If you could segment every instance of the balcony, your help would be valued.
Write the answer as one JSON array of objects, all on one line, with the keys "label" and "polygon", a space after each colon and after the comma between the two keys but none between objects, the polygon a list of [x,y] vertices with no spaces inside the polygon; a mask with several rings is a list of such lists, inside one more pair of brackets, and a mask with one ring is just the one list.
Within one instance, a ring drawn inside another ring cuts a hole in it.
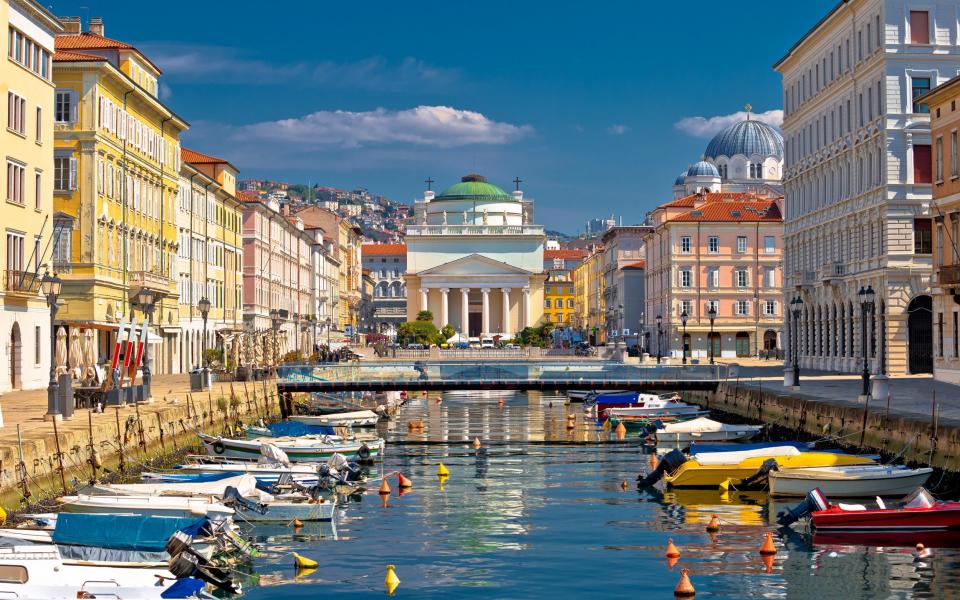
[{"label": "balcony", "polygon": [[149,271],[130,271],[128,279],[128,289],[134,294],[142,288],[146,288],[155,292],[161,295],[167,295],[170,291],[171,280],[160,274]]},{"label": "balcony", "polygon": [[937,272],[938,284],[941,286],[948,286],[960,284],[960,265],[942,265]]},{"label": "balcony", "polygon": [[410,225],[407,229],[407,236],[469,236],[514,235],[532,235],[541,236],[545,235],[544,227],[539,225]]},{"label": "balcony", "polygon": [[821,270],[821,278],[824,284],[829,284],[840,281],[846,274],[846,265],[841,262],[835,262],[824,266]]},{"label": "balcony", "polygon": [[5,291],[7,295],[13,295],[25,297],[35,297],[39,295],[41,291],[41,284],[42,274],[36,273],[31,271],[11,270],[6,270]]}]

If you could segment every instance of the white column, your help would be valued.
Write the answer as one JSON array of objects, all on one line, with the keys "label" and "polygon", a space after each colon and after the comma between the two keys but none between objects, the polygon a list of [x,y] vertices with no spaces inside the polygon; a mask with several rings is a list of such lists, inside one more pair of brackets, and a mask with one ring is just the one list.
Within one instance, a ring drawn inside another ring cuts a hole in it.
[{"label": "white column", "polygon": [[428,305],[428,288],[420,288],[420,310],[423,311],[429,310]]},{"label": "white column", "polygon": [[503,330],[502,333],[508,334],[512,333],[510,322],[510,288],[501,288],[503,308],[502,310],[503,314],[502,323]]},{"label": "white column", "polygon": [[440,288],[442,302],[441,303],[441,318],[439,327],[441,328],[445,326],[449,321],[449,288]]},{"label": "white column", "polygon": [[489,298],[490,288],[481,288],[482,296],[482,334],[485,335],[490,333],[489,324]]},{"label": "white column", "polygon": [[465,336],[469,336],[469,288],[461,288],[461,334]]},{"label": "white column", "polygon": [[521,321],[521,328],[523,328],[531,326],[530,319],[530,287],[526,287],[522,289],[523,294],[522,298]]}]

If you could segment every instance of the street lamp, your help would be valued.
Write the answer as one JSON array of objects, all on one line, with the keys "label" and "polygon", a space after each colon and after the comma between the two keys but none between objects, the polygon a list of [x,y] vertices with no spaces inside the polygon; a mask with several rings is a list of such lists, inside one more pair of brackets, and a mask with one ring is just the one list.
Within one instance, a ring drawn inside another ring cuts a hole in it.
[{"label": "street lamp", "polygon": [[50,350],[50,376],[48,384],[48,408],[57,406],[56,402],[56,398],[58,391],[58,385],[56,377],[55,350],[55,319],[58,308],[57,301],[62,285],[62,280],[58,277],[47,272],[43,276],[41,280],[41,287],[50,311],[50,339],[51,343]]},{"label": "street lamp", "polygon": [[792,363],[794,376],[793,381],[793,386],[799,386],[800,380],[798,357],[799,351],[799,317],[802,309],[803,301],[798,295],[790,303],[793,320],[794,329],[793,342]]},{"label": "street lamp", "polygon": [[330,332],[332,324],[332,318],[327,316],[326,321],[327,341],[327,351],[329,356],[330,346]]},{"label": "street lamp", "polygon": [[198,308],[201,314],[203,322],[202,353],[202,364],[205,369],[208,365],[206,350],[207,352],[207,322],[208,316],[211,306],[210,300],[204,296],[198,301]]},{"label": "street lamp", "polygon": [[711,365],[715,364],[714,337],[714,323],[717,313],[715,307],[711,304],[707,314],[710,322],[710,332],[708,344],[709,344],[709,356]]},{"label": "street lamp", "polygon": [[657,342],[657,364],[661,363],[662,352],[661,349],[662,325],[662,317],[658,314],[656,318],[657,330],[658,335]]},{"label": "street lamp", "polygon": [[145,327],[147,328],[147,333],[143,349],[142,364],[142,374],[143,398],[147,400],[150,396],[151,372],[149,364],[149,328],[155,306],[156,294],[154,291],[144,287],[137,293],[137,298],[140,309],[146,317]]},{"label": "street lamp", "polygon": [[870,382],[869,363],[867,336],[867,315],[872,313],[874,308],[875,292],[869,284],[865,289],[861,287],[858,294],[862,310],[861,335],[862,341],[861,346],[863,357],[863,370],[862,374],[863,384],[863,396],[869,395]]},{"label": "street lamp", "polygon": [[686,330],[686,325],[688,318],[688,313],[684,310],[680,316],[682,324],[683,331],[682,338],[682,364],[687,365],[687,353]]}]

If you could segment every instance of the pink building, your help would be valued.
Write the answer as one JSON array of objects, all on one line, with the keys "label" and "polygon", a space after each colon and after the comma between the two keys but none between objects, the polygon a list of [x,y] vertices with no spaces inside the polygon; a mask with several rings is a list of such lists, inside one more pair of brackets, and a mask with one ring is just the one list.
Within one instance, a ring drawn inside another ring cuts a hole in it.
[{"label": "pink building", "polygon": [[[659,206],[651,215],[654,230],[646,236],[646,323],[650,338],[649,353],[681,358],[685,348],[689,359],[708,360],[712,351],[714,357],[753,356],[762,351],[778,351],[784,318],[782,298],[782,197],[769,197],[746,192],[706,192],[700,191]],[[687,318],[685,328],[682,317],[685,312]],[[710,320],[712,308],[714,316],[713,326]],[[662,334],[658,335],[658,316]]]}]

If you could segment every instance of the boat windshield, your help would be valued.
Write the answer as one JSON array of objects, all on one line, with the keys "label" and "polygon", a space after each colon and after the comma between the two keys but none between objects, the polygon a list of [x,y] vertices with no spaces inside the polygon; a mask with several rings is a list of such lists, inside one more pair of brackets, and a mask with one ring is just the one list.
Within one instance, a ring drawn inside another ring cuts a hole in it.
[{"label": "boat windshield", "polygon": [[903,508],[931,508],[936,501],[928,491],[924,488],[920,487],[904,499]]}]

